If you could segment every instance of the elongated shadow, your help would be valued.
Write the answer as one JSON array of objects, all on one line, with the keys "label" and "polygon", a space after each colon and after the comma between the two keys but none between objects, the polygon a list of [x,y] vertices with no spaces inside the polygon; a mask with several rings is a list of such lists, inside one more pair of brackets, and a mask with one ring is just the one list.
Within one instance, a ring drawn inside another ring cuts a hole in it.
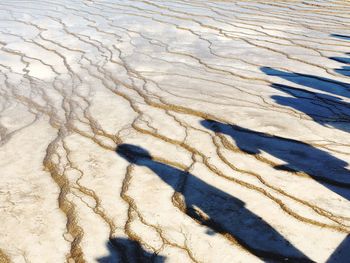
[{"label": "elongated shadow", "polygon": [[270,97],[277,103],[281,105],[290,107],[306,114],[312,118],[316,122],[324,126],[335,128],[346,132],[350,132],[350,103],[344,101],[337,97],[322,93],[313,92],[285,85],[273,83],[271,87],[288,94],[288,97],[275,95]]},{"label": "elongated shadow", "polygon": [[[184,198],[185,213],[199,223],[206,226],[210,229],[207,234],[219,233],[225,235],[229,234],[237,240],[239,244],[252,253],[257,256],[267,260],[297,262],[312,262],[264,220],[247,209],[244,202],[207,183],[195,176],[166,164],[153,159],[149,152],[142,148],[134,145],[126,144],[122,144],[117,148],[116,152],[130,163],[149,168],[165,182],[173,188],[176,192],[180,192]],[[186,183],[185,187],[181,186],[181,182]]]},{"label": "elongated shadow", "polygon": [[125,263],[123,262],[134,263],[164,263],[166,258],[162,256],[152,253],[147,252],[149,251],[144,250],[139,242],[130,239],[124,238],[118,238],[110,240],[106,243],[109,253],[107,256],[97,259],[97,262],[102,263],[114,263],[118,262]]},{"label": "elongated shadow", "polygon": [[200,122],[204,127],[217,133],[221,133],[230,136],[235,142],[238,148],[244,152],[252,155],[256,155],[265,152],[285,162],[285,164],[275,166],[275,168],[281,170],[302,172],[306,173],[321,184],[346,199],[350,200],[350,171],[346,169],[347,163],[333,156],[326,152],[305,143],[299,141],[271,135],[251,130],[234,125],[219,122],[210,120],[204,120]]},{"label": "elongated shadow", "polygon": [[343,66],[342,68],[336,69],[335,70],[336,72],[343,75],[347,77],[350,77],[350,66]]},{"label": "elongated shadow", "polygon": [[335,73],[336,72],[347,77],[350,77],[350,66],[346,66],[349,65],[350,65],[350,53],[346,53],[346,55],[349,57],[330,57],[330,59],[334,60],[340,63],[345,64],[345,66],[340,67],[342,68],[335,69]]},{"label": "elongated shadow", "polygon": [[[348,56],[346,57],[331,57],[330,59],[334,60],[340,63],[350,65],[350,53],[346,53],[344,54]],[[350,77],[350,66],[342,66],[341,68],[337,69],[335,69],[336,72],[345,76]],[[350,36],[344,35],[333,34],[330,36],[335,37],[343,40],[347,40],[350,41]]]},{"label": "elongated shadow", "polygon": [[[350,98],[350,84],[332,79],[311,75],[298,73],[288,72],[268,67],[261,67],[261,71],[270,76],[277,76],[293,83],[319,91],[327,92],[329,94],[325,94],[300,88],[275,83],[270,86],[285,92],[294,97],[272,96],[272,97],[278,104],[290,107],[309,115],[314,121],[322,125],[335,128],[343,131],[350,132],[350,103],[349,103],[334,95]],[[350,57],[330,57],[330,59],[346,65],[350,64]],[[350,66],[344,66],[334,71],[345,76],[350,76]],[[350,40],[350,36],[334,34],[330,36],[345,40]],[[349,55],[349,53],[344,54]]]},{"label": "elongated shadow", "polygon": [[343,241],[332,254],[327,261],[327,263],[334,263],[349,262],[350,260],[350,235],[348,235]]},{"label": "elongated shadow", "polygon": [[346,40],[350,40],[350,36],[346,35],[338,34],[331,34],[330,36],[337,38]]},{"label": "elongated shadow", "polygon": [[276,76],[291,82],[297,84],[317,90],[327,92],[331,94],[345,97],[350,98],[350,84],[343,82],[327,78],[311,75],[284,71],[268,67],[260,67],[261,71],[270,76]]},{"label": "elongated shadow", "polygon": [[346,64],[350,64],[350,56],[349,58],[347,57],[331,57],[329,58],[340,63]]},{"label": "elongated shadow", "polygon": [[293,96],[294,97],[287,96],[287,97],[275,95],[271,96],[279,105],[287,106],[302,112],[308,115],[316,122],[324,126],[331,127],[347,132],[350,132],[350,103],[347,102],[336,96],[333,96],[332,93],[338,95],[345,96],[350,98],[350,85],[345,83],[331,80],[314,76],[295,73],[286,72],[275,69],[265,67],[260,69],[265,73],[269,75],[278,76],[289,81],[312,88],[328,92],[329,94],[320,93],[315,91],[311,91],[306,89],[293,87],[276,83],[271,84],[272,87]]}]

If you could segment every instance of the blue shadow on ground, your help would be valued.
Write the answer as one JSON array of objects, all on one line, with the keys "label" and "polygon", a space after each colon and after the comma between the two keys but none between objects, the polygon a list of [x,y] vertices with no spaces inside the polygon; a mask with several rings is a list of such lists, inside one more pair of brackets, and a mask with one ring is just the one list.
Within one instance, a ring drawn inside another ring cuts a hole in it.
[{"label": "blue shadow on ground", "polygon": [[346,199],[350,200],[350,171],[346,168],[348,164],[344,161],[335,157],[328,153],[305,143],[295,140],[267,134],[240,127],[236,125],[222,123],[217,121],[208,120],[201,121],[202,126],[217,133],[225,134],[231,137],[239,149],[244,152],[252,155],[256,155],[262,152],[265,152],[285,162],[284,165],[275,166],[275,169],[288,171],[303,172],[307,174],[324,186]]},{"label": "blue shadow on ground", "polygon": [[109,263],[118,262],[139,263],[139,262],[146,263],[164,263],[166,258],[157,254],[149,252],[143,249],[141,244],[137,241],[131,239],[125,238],[116,238],[108,241],[106,245],[109,252],[107,256],[97,259],[97,263]]},{"label": "blue shadow on ground", "polygon": [[329,258],[326,263],[336,263],[349,262],[350,260],[350,235],[348,235],[343,241],[332,254]]},{"label": "blue shadow on ground", "polygon": [[148,151],[138,146],[127,144],[118,145],[116,152],[130,163],[150,169],[166,183],[172,187],[176,192],[181,193],[184,198],[184,204],[186,208],[184,212],[198,223],[207,227],[211,230],[207,232],[210,235],[219,233],[225,235],[230,235],[242,246],[254,255],[267,260],[272,260],[294,262],[313,262],[295,247],[271,226],[261,218],[246,208],[244,202],[237,198],[205,182],[194,175],[153,159]]},{"label": "blue shadow on ground", "polygon": [[[346,132],[350,132],[350,104],[336,96],[341,96],[350,98],[350,84],[320,77],[283,71],[267,67],[262,67],[261,71],[270,76],[275,76],[305,87],[311,88],[312,90],[276,83],[271,84],[271,87],[290,95],[288,96],[283,96],[275,95],[271,97],[278,104],[289,107],[304,113],[313,119],[312,120],[324,126],[335,128]],[[321,93],[313,90],[319,90],[326,93]]]}]

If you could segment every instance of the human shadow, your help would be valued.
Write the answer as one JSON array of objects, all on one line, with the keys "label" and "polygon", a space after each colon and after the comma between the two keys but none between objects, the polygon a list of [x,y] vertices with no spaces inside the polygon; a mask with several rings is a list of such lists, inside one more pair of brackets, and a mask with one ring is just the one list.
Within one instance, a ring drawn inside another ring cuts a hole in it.
[{"label": "human shadow", "polygon": [[330,57],[330,59],[331,59],[338,62],[347,65],[345,66],[340,67],[342,68],[335,69],[335,73],[336,72],[347,77],[350,77],[350,66],[346,66],[349,65],[350,65],[350,53],[344,53],[349,57]]},{"label": "human shadow", "polygon": [[331,34],[330,36],[337,38],[343,39],[346,40],[350,40],[350,36],[346,35],[338,34]]},{"label": "human shadow", "polygon": [[[137,146],[128,144],[123,144],[118,146],[116,152],[130,163],[140,166],[146,167],[154,172],[161,179],[173,188],[176,192],[181,193],[184,199],[185,213],[199,223],[208,227],[208,234],[211,235],[218,233],[232,237],[243,247],[253,254],[270,262],[282,261],[297,262],[313,262],[295,247],[271,226],[260,217],[247,209],[244,202],[207,183],[195,176],[187,172],[178,169],[170,165],[154,160],[147,150]],[[186,182],[185,187],[180,187],[180,182]]]},{"label": "human shadow", "polygon": [[124,263],[128,262],[129,263],[164,263],[166,258],[162,256],[158,255],[154,253],[150,253],[142,248],[141,244],[139,242],[126,238],[116,238],[108,241],[106,245],[108,249],[109,253],[107,256],[97,259],[97,262],[102,263],[114,263],[119,262]]},{"label": "human shadow", "polygon": [[232,124],[227,124],[211,120],[201,120],[202,126],[212,131],[230,136],[240,150],[251,155],[256,155],[265,152],[285,162],[283,165],[277,165],[273,168],[280,170],[299,172],[303,172],[307,174],[324,186],[350,201],[350,170],[346,169],[347,164],[346,162],[333,156],[326,152],[312,146],[312,145],[295,140],[255,131]]},{"label": "human shadow", "polygon": [[350,235],[348,235],[337,248],[332,254],[326,262],[327,263],[334,263],[349,262],[350,260]]},{"label": "human shadow", "polygon": [[342,96],[350,99],[350,84],[343,82],[331,79],[313,75],[290,72],[280,70],[269,67],[261,67],[260,70],[267,75],[272,76],[276,76],[291,82],[297,84],[314,89],[330,93],[334,95]]},{"label": "human shadow", "polygon": [[270,86],[289,95],[288,97],[276,95],[271,96],[274,101],[280,105],[287,106],[306,114],[314,121],[326,127],[332,127],[346,132],[350,132],[350,103],[344,101],[338,97],[322,93],[314,92],[285,85],[275,83]]},{"label": "human shadow", "polygon": [[[331,59],[338,62],[343,64],[350,65],[350,53],[344,53],[349,57],[330,57],[330,59]],[[335,73],[336,72],[343,75],[347,77],[350,77],[350,66],[342,66],[341,68],[337,69],[335,69]],[[330,36],[336,37],[341,39],[350,41],[350,36],[341,35],[333,34]]]},{"label": "human shadow", "polygon": [[342,68],[336,69],[335,70],[336,72],[343,75],[347,77],[350,77],[350,66],[343,66]]},{"label": "human shadow", "polygon": [[287,96],[287,97],[275,95],[270,97],[277,103],[281,105],[290,107],[306,114],[312,118],[316,122],[327,127],[332,127],[346,132],[350,132],[350,104],[339,97],[333,95],[333,94],[350,98],[350,84],[314,76],[287,72],[271,68],[264,67],[260,69],[265,73],[269,75],[277,76],[292,82],[295,83],[323,91],[326,91],[328,94],[318,92],[276,83],[271,84],[270,86],[286,93],[292,96]]},{"label": "human shadow", "polygon": [[[350,64],[350,56],[349,58],[345,57],[331,57],[329,58],[340,63],[346,64]],[[349,55],[348,53],[345,54]]]},{"label": "human shadow", "polygon": [[[327,92],[336,95],[345,97],[350,99],[350,83],[348,83],[318,76],[293,72],[289,72],[268,67],[262,67],[259,69],[267,75],[272,76],[276,76],[291,82],[297,84],[316,90]],[[339,62],[343,64],[350,64],[350,58],[346,57],[330,57],[330,59]],[[342,68],[335,71],[347,76],[349,75],[349,67],[345,66]],[[350,40],[350,36],[341,35],[335,34],[330,35],[341,39]],[[346,55],[350,55],[350,53],[345,53]]]}]

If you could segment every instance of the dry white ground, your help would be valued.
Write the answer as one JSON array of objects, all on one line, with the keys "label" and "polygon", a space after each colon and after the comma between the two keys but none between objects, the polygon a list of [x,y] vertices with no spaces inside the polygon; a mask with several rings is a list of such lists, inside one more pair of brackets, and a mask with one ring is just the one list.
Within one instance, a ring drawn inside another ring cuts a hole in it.
[{"label": "dry white ground", "polygon": [[350,2],[345,0],[267,1],[137,0],[1,0],[0,8],[0,262],[262,262],[349,262],[350,237],[350,120]]}]

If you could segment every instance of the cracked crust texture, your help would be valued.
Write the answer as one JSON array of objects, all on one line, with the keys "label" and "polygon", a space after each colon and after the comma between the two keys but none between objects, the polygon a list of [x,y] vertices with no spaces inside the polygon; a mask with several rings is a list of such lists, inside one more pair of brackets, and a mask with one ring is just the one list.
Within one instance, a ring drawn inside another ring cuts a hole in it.
[{"label": "cracked crust texture", "polygon": [[15,1],[3,0],[0,4],[0,234],[0,262],[277,262],[343,262],[348,259],[350,224],[350,1],[283,1],[244,0],[240,1],[161,1],[61,0]]}]

